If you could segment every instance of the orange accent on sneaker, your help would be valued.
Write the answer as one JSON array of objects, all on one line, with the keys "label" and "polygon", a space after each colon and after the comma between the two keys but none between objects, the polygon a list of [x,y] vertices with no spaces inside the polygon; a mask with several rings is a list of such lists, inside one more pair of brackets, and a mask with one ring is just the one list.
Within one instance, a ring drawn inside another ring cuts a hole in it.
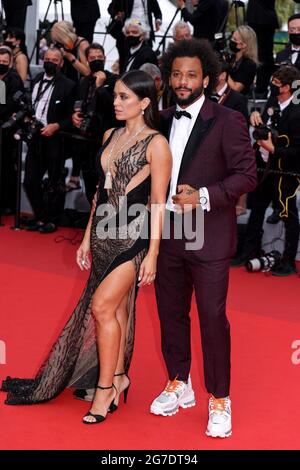
[{"label": "orange accent on sneaker", "polygon": [[216,398],[213,396],[211,396],[211,400],[210,405],[212,411],[218,412],[222,412],[226,411],[226,398]]},{"label": "orange accent on sneaker", "polygon": [[176,379],[172,380],[169,380],[165,388],[165,392],[170,393],[175,392],[178,386],[180,386],[181,382]]}]

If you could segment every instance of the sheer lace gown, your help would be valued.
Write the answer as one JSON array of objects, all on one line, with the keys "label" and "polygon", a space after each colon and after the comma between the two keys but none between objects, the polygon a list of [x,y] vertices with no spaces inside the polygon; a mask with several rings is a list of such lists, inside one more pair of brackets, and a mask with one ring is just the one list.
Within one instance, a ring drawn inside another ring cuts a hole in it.
[{"label": "sheer lace gown", "polygon": [[[146,159],[147,146],[155,134],[151,134],[136,143],[122,153],[114,163],[114,172],[111,189],[108,194],[104,187],[104,172],[101,164],[97,200],[97,209],[93,217],[91,232],[92,267],[89,278],[77,306],[34,379],[7,378],[2,385],[2,391],[8,392],[5,403],[10,405],[39,403],[47,401],[59,395],[66,387],[73,386],[79,388],[94,388],[98,380],[99,366],[95,332],[95,322],[91,310],[91,303],[93,294],[104,278],[118,266],[127,261],[132,260],[137,275],[142,261],[147,251],[149,240],[140,232],[149,227],[148,205],[151,184],[150,167]],[[128,295],[128,321],[125,351],[125,371],[129,369],[134,343],[135,305],[137,290],[136,282]],[[117,138],[117,133],[121,131],[116,129],[101,149],[99,161],[104,150],[111,140]],[[129,211],[133,204],[138,204],[138,211]],[[108,236],[103,237],[104,230]]]}]

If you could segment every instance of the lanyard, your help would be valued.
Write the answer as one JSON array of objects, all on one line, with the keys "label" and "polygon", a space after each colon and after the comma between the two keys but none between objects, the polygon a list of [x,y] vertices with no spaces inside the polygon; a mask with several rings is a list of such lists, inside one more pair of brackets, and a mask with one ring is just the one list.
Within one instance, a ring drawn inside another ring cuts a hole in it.
[{"label": "lanyard", "polygon": [[[50,87],[54,87],[54,79],[50,80],[42,80],[40,81],[37,93],[33,106],[36,112],[37,107],[39,102],[45,93]],[[51,95],[49,95],[49,96],[43,107],[41,114],[43,116],[45,112],[47,106]],[[46,81],[47,83],[43,90],[43,85]]]}]

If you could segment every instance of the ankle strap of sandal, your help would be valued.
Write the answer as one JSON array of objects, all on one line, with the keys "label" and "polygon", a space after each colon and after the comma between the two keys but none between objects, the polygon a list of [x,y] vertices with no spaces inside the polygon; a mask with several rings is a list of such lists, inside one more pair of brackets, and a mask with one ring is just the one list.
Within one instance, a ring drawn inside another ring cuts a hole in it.
[{"label": "ankle strap of sandal", "polygon": [[117,376],[127,375],[126,372],[124,372],[120,373],[114,374],[115,378]]},{"label": "ankle strap of sandal", "polygon": [[102,390],[106,390],[110,389],[115,388],[115,386],[113,383],[111,386],[107,387],[103,387],[98,385],[97,388],[101,389]]}]

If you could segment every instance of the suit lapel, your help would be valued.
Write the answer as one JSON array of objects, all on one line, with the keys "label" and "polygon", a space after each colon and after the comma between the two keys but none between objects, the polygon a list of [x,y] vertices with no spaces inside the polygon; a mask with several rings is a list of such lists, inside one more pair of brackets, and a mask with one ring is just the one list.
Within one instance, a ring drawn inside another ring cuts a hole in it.
[{"label": "suit lapel", "polygon": [[197,118],[185,148],[179,172],[178,179],[176,185],[177,185],[180,178],[185,171],[188,167],[195,154],[195,150],[199,148],[203,140],[207,135],[210,131],[215,121],[214,117],[207,120],[202,119],[201,110]]}]

